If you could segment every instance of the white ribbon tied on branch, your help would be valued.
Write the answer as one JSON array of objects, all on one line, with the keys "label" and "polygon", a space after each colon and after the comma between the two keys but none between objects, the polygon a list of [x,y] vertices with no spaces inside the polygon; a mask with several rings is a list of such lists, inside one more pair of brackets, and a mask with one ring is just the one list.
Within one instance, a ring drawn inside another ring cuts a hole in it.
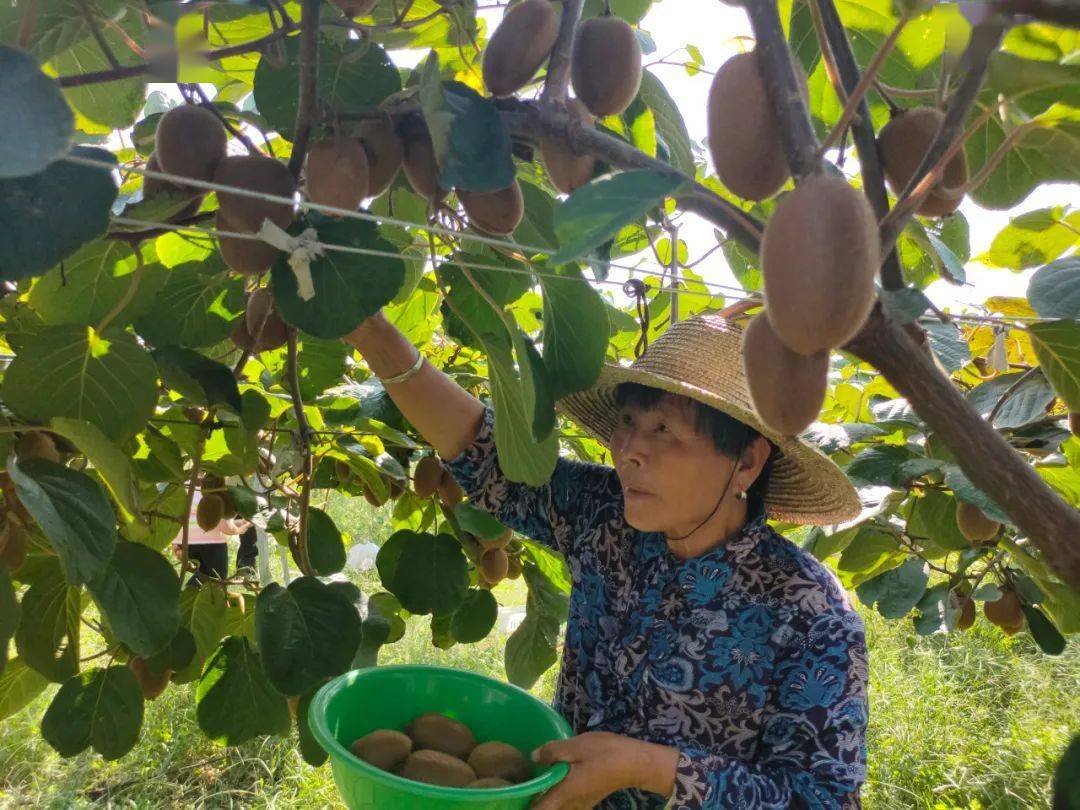
[{"label": "white ribbon tied on branch", "polygon": [[268,219],[264,219],[257,236],[264,241],[288,254],[288,261],[297,281],[297,294],[301,300],[308,301],[314,297],[315,293],[310,267],[311,261],[323,255],[323,249],[318,240],[318,235],[314,228],[308,228],[296,236],[292,236]]}]

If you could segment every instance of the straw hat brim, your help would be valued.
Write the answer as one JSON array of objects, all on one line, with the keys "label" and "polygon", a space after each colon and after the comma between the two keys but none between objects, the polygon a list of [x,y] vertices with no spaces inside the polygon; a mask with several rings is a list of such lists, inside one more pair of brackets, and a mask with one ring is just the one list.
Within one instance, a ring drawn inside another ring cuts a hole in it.
[{"label": "straw hat brim", "polygon": [[774,443],[781,454],[774,461],[765,496],[767,515],[781,521],[800,524],[827,525],[844,522],[858,515],[861,507],[856,491],[842,470],[824,454],[796,438],[782,435],[767,427],[753,411],[740,405],[722,391],[714,391],[647,369],[605,363],[597,382],[588,389],[570,394],[558,400],[555,406],[607,446],[617,421],[618,409],[614,400],[614,389],[619,383],[633,382],[689,397],[712,407],[752,427]]}]

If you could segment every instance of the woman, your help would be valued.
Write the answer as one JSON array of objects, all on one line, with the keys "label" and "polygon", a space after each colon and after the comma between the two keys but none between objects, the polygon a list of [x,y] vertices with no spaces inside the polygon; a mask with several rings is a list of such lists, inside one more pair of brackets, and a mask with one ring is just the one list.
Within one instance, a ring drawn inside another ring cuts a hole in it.
[{"label": "woman", "polygon": [[832,462],[800,441],[774,434],[754,414],[742,370],[739,327],[717,316],[699,316],[675,324],[629,367],[606,365],[594,388],[563,398],[557,406],[609,445],[614,468],[560,458],[550,481],[538,488],[506,480],[497,462],[493,411],[427,363],[397,329],[378,314],[349,336],[410,422],[428,440],[472,501],[516,530],[564,553],[573,575],[571,605],[555,702],[578,736],[540,747],[534,760],[570,763],[569,776],[539,800],[537,808],[721,808],[858,807],[865,766],[867,662],[862,624],[832,572],[767,525],[766,515],[790,522],[834,524],[854,516],[860,508],[852,485]]}]

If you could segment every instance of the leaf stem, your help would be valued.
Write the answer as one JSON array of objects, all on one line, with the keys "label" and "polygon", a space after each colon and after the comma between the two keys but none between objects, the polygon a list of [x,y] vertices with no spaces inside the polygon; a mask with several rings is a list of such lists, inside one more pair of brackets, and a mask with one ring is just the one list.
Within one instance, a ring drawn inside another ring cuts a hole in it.
[{"label": "leaf stem", "polygon": [[571,62],[571,55],[576,27],[582,11],[584,0],[564,0],[562,7],[559,30],[549,60],[544,86],[540,98],[542,104],[562,103],[566,101]]},{"label": "leaf stem", "polygon": [[289,168],[294,177],[299,177],[306,155],[312,124],[316,117],[318,102],[318,60],[319,10],[320,0],[303,0],[302,8],[299,59],[299,89],[297,114],[294,128],[293,149],[289,163]]},{"label": "leaf stem", "polygon": [[95,328],[95,332],[102,333],[110,324],[132,301],[139,287],[144,269],[144,263],[140,246],[136,245],[134,248],[135,268],[132,272],[130,281],[124,293],[111,309],[103,317]]}]

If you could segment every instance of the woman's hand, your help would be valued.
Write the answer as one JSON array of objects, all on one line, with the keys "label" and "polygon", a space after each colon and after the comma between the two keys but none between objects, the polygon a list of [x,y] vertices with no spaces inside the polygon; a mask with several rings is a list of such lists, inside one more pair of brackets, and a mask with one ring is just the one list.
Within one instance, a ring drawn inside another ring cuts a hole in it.
[{"label": "woman's hand", "polygon": [[668,796],[673,786],[679,750],[609,732],[588,732],[569,739],[553,741],[537,748],[532,755],[533,760],[542,764],[565,762],[570,765],[569,773],[561,782],[541,796],[532,806],[532,810],[585,810],[594,806],[609,794],[625,788],[638,788]]}]

